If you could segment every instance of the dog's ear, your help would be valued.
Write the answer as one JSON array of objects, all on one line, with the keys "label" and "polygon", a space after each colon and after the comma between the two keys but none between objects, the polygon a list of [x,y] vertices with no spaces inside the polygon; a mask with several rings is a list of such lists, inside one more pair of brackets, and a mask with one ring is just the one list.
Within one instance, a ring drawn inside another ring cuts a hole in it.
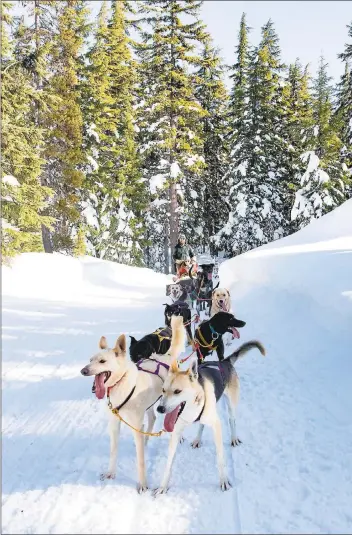
[{"label": "dog's ear", "polygon": [[230,293],[228,289],[226,289],[227,293],[228,293],[228,297],[231,298],[231,297]]},{"label": "dog's ear", "polygon": [[115,353],[120,355],[122,353],[124,354],[126,351],[126,338],[124,334],[122,334],[117,338],[116,342],[115,347],[114,349]]},{"label": "dog's ear", "polygon": [[196,380],[198,377],[198,362],[197,358],[193,358],[190,366],[188,370],[188,373],[191,380]]},{"label": "dog's ear", "polygon": [[131,346],[136,344],[137,342],[137,341],[134,336],[129,335],[129,336],[131,340],[131,344],[130,344]]},{"label": "dog's ear", "polygon": [[99,348],[102,349],[106,349],[108,347],[106,337],[104,336],[103,335],[100,339],[99,344]]},{"label": "dog's ear", "polygon": [[173,373],[177,373],[179,370],[179,368],[177,359],[178,358],[174,359],[173,360],[171,363],[170,367],[170,371]]}]

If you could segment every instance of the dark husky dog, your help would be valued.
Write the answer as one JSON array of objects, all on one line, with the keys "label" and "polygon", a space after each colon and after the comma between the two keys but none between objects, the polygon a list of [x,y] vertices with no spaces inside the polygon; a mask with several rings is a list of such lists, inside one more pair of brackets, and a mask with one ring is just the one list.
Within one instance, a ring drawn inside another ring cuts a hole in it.
[{"label": "dark husky dog", "polygon": [[170,327],[171,317],[174,316],[182,316],[186,331],[189,345],[192,345],[193,341],[193,336],[191,326],[191,311],[188,304],[186,302],[178,300],[171,304],[164,304],[165,306],[164,317],[165,315],[165,324]]},{"label": "dark husky dog", "polygon": [[172,333],[170,324],[169,326],[160,328],[154,332],[145,336],[141,339],[137,341],[133,336],[130,336],[131,340],[130,347],[130,356],[132,361],[136,363],[140,360],[148,358],[154,353],[162,355],[166,354],[170,348],[171,344]]},{"label": "dark husky dog", "polygon": [[219,312],[210,319],[201,323],[196,329],[194,338],[197,346],[197,351],[198,361],[202,362],[204,358],[215,350],[220,361],[224,360],[224,345],[222,337],[226,332],[232,333],[237,338],[241,338],[237,328],[245,327],[246,323],[244,321],[236,319],[233,314],[225,312]]}]

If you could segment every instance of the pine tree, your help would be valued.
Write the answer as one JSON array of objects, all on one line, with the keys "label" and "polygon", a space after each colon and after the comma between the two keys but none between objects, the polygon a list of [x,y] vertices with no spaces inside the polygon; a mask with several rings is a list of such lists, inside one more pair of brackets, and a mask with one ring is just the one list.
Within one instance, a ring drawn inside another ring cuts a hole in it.
[{"label": "pine tree", "polygon": [[230,190],[229,203],[231,207],[227,223],[217,236],[218,245],[232,254],[238,254],[283,236],[287,225],[284,214],[284,195],[283,179],[284,169],[281,163],[281,156],[286,143],[282,136],[282,124],[284,112],[282,105],[283,66],[280,60],[280,49],[272,21],[263,26],[260,46],[248,52],[247,29],[243,16],[241,23],[238,59],[234,74],[235,85],[232,95],[234,118],[240,117],[235,124],[237,135],[232,141],[232,162],[230,178]]},{"label": "pine tree", "polygon": [[[142,3],[143,24],[142,43],[139,52],[141,67],[140,71],[141,83],[140,91],[144,90],[142,101],[139,107],[139,121],[141,150],[143,154],[144,177],[149,185],[151,193],[150,204],[148,238],[150,244],[146,252],[146,260],[149,265],[157,262],[158,268],[168,272],[170,267],[169,246],[172,250],[175,245],[180,224],[184,226],[189,225],[189,232],[193,232],[191,223],[194,218],[194,206],[184,202],[185,196],[190,197],[191,182],[200,172],[204,164],[201,157],[202,146],[200,118],[205,114],[194,95],[194,68],[199,62],[199,58],[196,54],[196,47],[205,41],[206,37],[202,24],[198,19],[199,10],[202,2],[197,0],[156,0]],[[183,22],[185,16],[189,22]],[[194,236],[188,236],[193,240]]]},{"label": "pine tree", "polygon": [[141,180],[135,140],[134,100],[135,66],[130,49],[126,16],[129,11],[128,2],[112,2],[112,11],[110,20],[106,2],[102,2],[94,44],[88,55],[90,63],[88,70],[86,94],[84,100],[84,106],[86,118],[85,140],[90,164],[87,175],[86,186],[87,194],[85,213],[88,220],[88,240],[92,253],[96,256],[127,263],[141,264],[144,233],[144,226],[142,217],[145,201],[144,186]]},{"label": "pine tree", "polygon": [[[335,123],[341,140],[343,145],[341,151],[341,156],[343,164],[348,176],[348,183],[346,187],[347,194],[352,197],[352,44],[345,44],[345,49],[344,53],[340,54],[339,58],[343,60],[345,64],[345,69],[337,88],[337,101],[335,113]],[[349,37],[352,37],[352,23],[348,26],[349,32]]]},{"label": "pine tree", "polygon": [[[44,123],[44,116],[51,103],[47,87],[48,87],[47,80],[49,76],[48,68],[55,31],[54,9],[53,11],[54,0],[34,0],[20,2],[26,9],[26,24],[22,16],[16,28],[14,38],[14,53],[16,60],[20,62],[26,72],[28,81],[36,92],[36,97],[32,111],[34,120],[38,128],[42,131],[43,139],[47,139],[46,127]],[[42,225],[42,239],[45,252],[52,253],[53,251],[50,236],[50,230],[44,225]],[[46,186],[43,168],[39,180],[40,184]],[[48,207],[42,211],[47,215],[49,214]],[[44,143],[41,149],[42,153],[44,149]]]},{"label": "pine tree", "polygon": [[[2,45],[2,134],[1,142],[2,156],[2,253],[3,259],[21,252],[42,251],[41,226],[51,227],[52,219],[43,215],[47,200],[52,193],[50,189],[42,186],[39,180],[42,164],[41,151],[43,143],[43,131],[37,127],[34,116],[34,111],[41,96],[35,90],[31,84],[30,74],[23,65],[15,50],[15,39],[9,38],[8,29],[12,24],[12,18],[9,11],[10,4],[3,3],[1,27]],[[22,31],[21,27],[14,32]]]},{"label": "pine tree", "polygon": [[83,168],[85,158],[82,148],[83,119],[80,105],[81,91],[80,76],[83,44],[87,31],[87,11],[84,0],[66,0],[55,4],[58,23],[58,30],[52,47],[51,74],[49,91],[53,103],[46,115],[46,123],[49,127],[44,156],[46,161],[45,170],[45,180],[55,191],[54,201],[51,207],[51,213],[56,219],[52,241],[54,250],[61,251],[71,254],[74,248],[81,217],[80,210],[80,197],[84,177]]},{"label": "pine tree", "polygon": [[203,155],[205,167],[199,178],[199,187],[192,184],[191,199],[186,198],[186,202],[194,204],[195,223],[201,230],[200,242],[205,251],[210,246],[212,254],[217,251],[212,242],[220,229],[225,224],[228,214],[228,207],[224,200],[227,194],[227,183],[225,178],[229,161],[228,156],[227,127],[228,97],[223,79],[224,70],[218,51],[213,47],[210,36],[204,47],[200,67],[196,74],[196,97],[206,113],[202,120]]},{"label": "pine tree", "polygon": [[[313,124],[312,98],[309,89],[310,78],[309,73],[308,66],[303,70],[298,58],[295,63],[290,65],[286,82],[283,88],[283,98],[285,113],[284,119],[282,127],[283,136],[286,140],[287,148],[283,153],[282,164],[285,170],[283,177],[284,181],[285,195],[284,202],[285,220],[290,221],[291,217],[290,213],[295,200],[295,195],[300,187],[300,179],[305,170],[305,164],[302,160],[302,155],[311,149],[314,143]],[[289,232],[293,232],[297,230],[295,222],[291,221],[290,225]]]},{"label": "pine tree", "polygon": [[340,153],[342,144],[333,127],[333,105],[332,101],[333,89],[330,83],[331,79],[328,75],[327,66],[322,56],[320,63],[317,76],[314,82],[313,91],[314,143],[312,149],[302,155],[302,160],[306,165],[306,170],[300,180],[301,188],[297,191],[292,213],[292,219],[301,228],[313,220],[320,217],[343,202],[345,198],[345,185],[347,177],[341,162]]}]

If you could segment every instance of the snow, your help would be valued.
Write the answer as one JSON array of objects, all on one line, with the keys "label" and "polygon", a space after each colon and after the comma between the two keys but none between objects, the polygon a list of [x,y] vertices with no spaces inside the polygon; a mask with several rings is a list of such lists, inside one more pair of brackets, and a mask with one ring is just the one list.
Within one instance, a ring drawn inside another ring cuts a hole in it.
[{"label": "snow", "polygon": [[191,198],[196,199],[198,198],[198,195],[196,191],[194,190],[190,190],[190,194]]},{"label": "snow", "polygon": [[351,274],[352,270],[352,199],[295,234],[245,253],[220,265],[221,286],[229,287],[236,316],[248,322],[241,332],[242,339],[257,338],[267,347],[266,361],[254,355],[243,360],[236,366],[241,380],[242,388],[238,412],[238,433],[245,443],[234,452],[240,518],[243,533],[351,533],[352,474],[352,396],[351,392],[352,302]]},{"label": "snow", "polygon": [[16,186],[20,186],[20,184],[16,177],[15,177],[12,175],[5,175],[3,176],[2,177],[2,183],[5,184],[16,187]]},{"label": "snow", "polygon": [[149,184],[151,193],[154,194],[157,192],[157,189],[161,189],[163,186],[166,180],[166,176],[163,174],[158,174],[151,177]]},{"label": "snow", "polygon": [[172,179],[176,179],[181,173],[181,170],[178,163],[177,162],[173,162],[170,167],[170,176]]},{"label": "snow", "polygon": [[100,143],[100,138],[98,132],[95,131],[96,127],[95,123],[92,123],[87,129],[87,134],[92,137],[94,137],[96,142],[99,143]]},{"label": "snow", "polygon": [[[109,450],[104,401],[99,402],[91,395],[91,382],[78,372],[95,351],[101,334],[113,341],[121,332],[139,337],[162,325],[166,286],[170,277],[145,269],[126,266],[89,257],[77,259],[58,254],[27,253],[14,258],[11,267],[2,267],[3,335],[3,423],[3,480],[2,533],[260,533],[351,533],[352,473],[351,377],[352,317],[352,204],[350,200],[297,233],[220,263],[220,284],[230,289],[235,316],[248,322],[241,332],[241,343],[256,338],[268,348],[265,360],[253,351],[235,365],[242,385],[237,415],[237,431],[243,442],[238,448],[230,449],[226,407],[222,400],[218,405],[222,421],[227,465],[234,488],[225,494],[219,491],[213,438],[209,429],[205,430],[203,447],[193,451],[188,444],[197,431],[195,426],[186,432],[186,442],[178,447],[169,494],[154,500],[149,492],[140,497],[135,491],[136,471],[135,451],[131,431],[122,425],[116,480],[102,483],[98,476],[107,466]],[[167,458],[168,437],[150,438],[146,451],[148,479],[152,489],[159,484]],[[154,429],[161,429],[162,421],[158,418]]]},{"label": "snow", "polygon": [[[154,500],[150,492],[140,497],[136,491],[136,461],[133,435],[129,429],[122,425],[119,449],[117,477],[112,481],[101,482],[98,475],[107,468],[109,449],[105,401],[98,402],[91,392],[92,381],[80,375],[80,370],[97,350],[99,338],[103,334],[112,342],[121,332],[139,337],[163,325],[163,303],[167,301],[164,288],[171,278],[146,269],[129,267],[88,257],[76,259],[58,254],[27,253],[16,257],[11,268],[3,268],[2,286],[3,290],[2,467],[2,532],[7,533],[209,533],[239,533],[235,488],[224,494],[219,489],[214,445],[211,431],[205,431],[203,449],[195,450],[190,449],[190,442],[197,430],[195,426],[185,434],[186,442],[179,446],[174,466],[172,485],[168,494]],[[151,438],[146,450],[148,480],[152,489],[159,484],[166,465],[169,437]],[[229,446],[225,448],[231,481],[236,480]],[[225,440],[229,445],[229,435],[224,404],[221,408]],[[157,418],[155,430],[162,428],[162,420]],[[205,466],[206,470],[195,468]]]},{"label": "snow", "polygon": [[247,202],[243,193],[239,193],[237,197],[239,202],[238,203],[236,207],[236,211],[237,213],[240,217],[244,217],[246,216],[247,208]]},{"label": "snow", "polygon": [[95,208],[91,205],[85,202],[81,205],[85,206],[82,212],[82,214],[85,218],[88,225],[93,226],[91,227],[99,228],[99,223],[97,217],[97,212]]},{"label": "snow", "polygon": [[87,159],[91,166],[94,171],[98,170],[99,166],[95,159],[91,156],[89,155],[88,154]]},{"label": "snow", "polygon": [[18,231],[19,233],[20,229],[16,227],[15,227],[6,220],[7,219],[1,218],[1,225],[2,229],[6,229],[16,231]]}]

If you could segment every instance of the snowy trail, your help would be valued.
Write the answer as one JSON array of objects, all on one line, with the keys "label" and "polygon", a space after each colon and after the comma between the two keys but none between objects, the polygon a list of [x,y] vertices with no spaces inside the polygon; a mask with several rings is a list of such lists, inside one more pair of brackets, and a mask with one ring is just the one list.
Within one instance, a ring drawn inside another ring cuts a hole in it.
[{"label": "snowy trail", "polygon": [[[100,482],[99,475],[108,465],[109,441],[106,426],[107,420],[103,404],[92,398],[90,381],[80,376],[79,371],[96,350],[99,337],[103,334],[113,340],[122,331],[139,335],[152,330],[162,321],[162,308],[159,302],[165,300],[159,294],[150,308],[137,307],[127,314],[123,308],[85,306],[7,297],[3,299],[3,442],[3,502],[2,526],[5,533],[239,533],[239,526],[236,488],[224,494],[218,488],[218,477],[214,444],[210,431],[206,429],[202,448],[194,451],[189,445],[196,432],[196,426],[186,432],[186,442],[179,446],[173,471],[172,486],[168,494],[155,500],[150,494],[139,496],[135,490],[136,477],[134,444],[132,434],[123,425],[119,450],[117,477],[114,482]],[[168,437],[151,438],[147,450],[148,481],[152,489],[159,484],[167,459]],[[229,473],[234,484],[230,448],[226,447]],[[228,424],[224,416],[223,425],[225,443],[229,444]],[[155,428],[160,429],[161,423],[158,418]],[[135,332],[140,324],[141,332]]]}]

